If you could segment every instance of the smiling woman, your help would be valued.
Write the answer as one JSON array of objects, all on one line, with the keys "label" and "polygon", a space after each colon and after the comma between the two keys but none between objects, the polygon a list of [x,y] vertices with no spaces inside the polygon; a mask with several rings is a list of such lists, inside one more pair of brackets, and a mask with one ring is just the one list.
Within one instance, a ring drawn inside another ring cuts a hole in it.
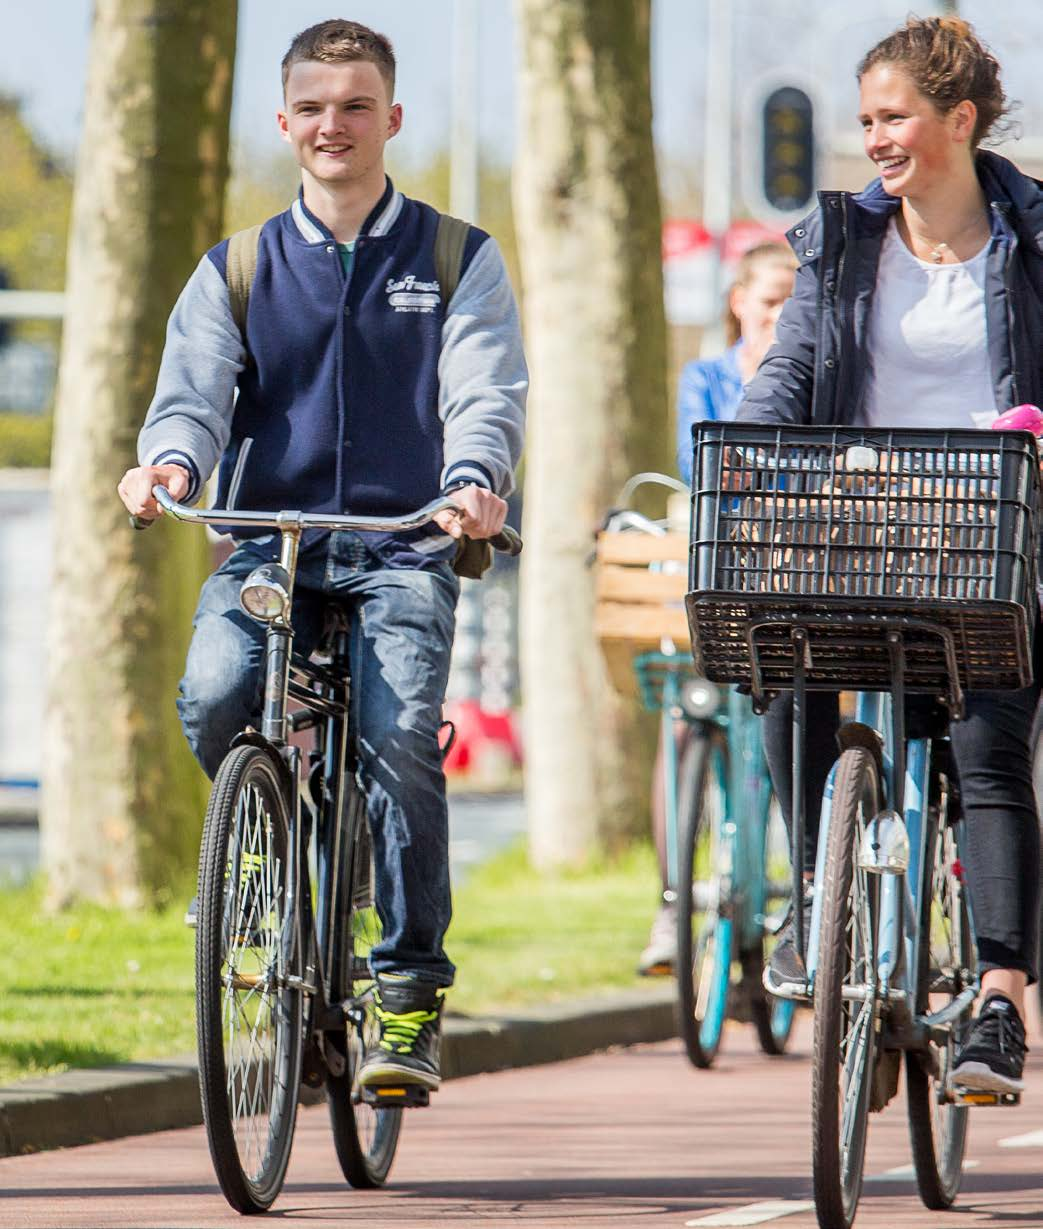
[{"label": "smiling woman", "polygon": [[[1036,341],[1043,330],[1043,191],[1037,182],[979,144],[1000,125],[1007,109],[998,63],[967,23],[956,18],[911,19],[865,54],[857,70],[865,150],[880,176],[860,194],[823,192],[820,207],[790,232],[801,262],[793,296],[784,307],[776,331],[778,341],[747,388],[737,418],[747,422],[944,428],[982,427],[1019,402],[1043,403],[1043,376]],[[1028,741],[1040,689],[1040,663],[1032,685],[1019,692],[968,692],[965,718],[949,725],[967,828],[966,866],[985,1003],[956,1060],[953,1079],[966,1088],[1020,1090],[1024,1047],[1020,1019],[1026,983],[1037,975],[1039,841]],[[837,715],[835,697],[819,692],[807,700],[808,765],[804,803],[813,849]],[[792,799],[792,695],[783,695],[771,705],[765,719],[765,745],[777,794],[788,816]],[[785,962],[795,950],[784,934],[776,947],[768,977],[777,984],[796,978]]]}]

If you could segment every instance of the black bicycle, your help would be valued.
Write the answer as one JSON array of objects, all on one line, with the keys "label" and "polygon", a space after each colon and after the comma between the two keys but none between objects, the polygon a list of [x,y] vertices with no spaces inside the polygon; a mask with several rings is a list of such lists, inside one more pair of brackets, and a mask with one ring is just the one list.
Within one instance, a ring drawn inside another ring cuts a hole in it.
[{"label": "black bicycle", "polygon": [[[242,584],[240,602],[248,614],[268,625],[261,729],[247,728],[235,738],[213,782],[204,828],[199,870],[196,978],[198,1054],[203,1113],[216,1176],[229,1203],[243,1214],[268,1210],[281,1190],[290,1156],[301,1083],[325,1089],[336,1150],[346,1180],[356,1188],[383,1185],[395,1155],[404,1107],[428,1104],[427,1090],[409,1086],[359,1088],[356,1077],[366,1045],[378,1028],[374,1010],[375,981],[367,959],[381,935],[364,798],[357,781],[349,717],[348,621],[332,604],[322,644],[310,660],[293,653],[292,598],[301,532],[310,529],[396,532],[418,527],[456,504],[443,497],[404,517],[387,519],[310,514],[204,510],[183,507],[157,486],[154,495],[165,514],[200,525],[272,527],[281,533],[280,561],[257,567]],[[522,549],[519,536],[506,527],[491,545],[513,555]],[[307,752],[292,735],[314,730],[314,747]]]}]

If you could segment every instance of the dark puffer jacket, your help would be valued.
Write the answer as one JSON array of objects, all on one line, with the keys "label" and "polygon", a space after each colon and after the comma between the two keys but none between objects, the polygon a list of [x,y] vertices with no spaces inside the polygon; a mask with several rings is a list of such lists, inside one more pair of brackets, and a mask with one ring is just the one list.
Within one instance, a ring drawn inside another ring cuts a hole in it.
[{"label": "dark puffer jacket", "polygon": [[[878,178],[861,193],[820,192],[818,209],[793,228],[788,236],[800,262],[793,296],[785,305],[776,329],[777,340],[747,388],[737,416],[740,421],[767,423],[826,424],[858,422],[866,382],[868,325],[883,237],[900,199],[885,192]],[[988,251],[985,295],[989,358],[998,411],[1024,402],[1043,404],[1043,186],[997,154],[980,150],[975,166],[991,211],[992,235]]]}]

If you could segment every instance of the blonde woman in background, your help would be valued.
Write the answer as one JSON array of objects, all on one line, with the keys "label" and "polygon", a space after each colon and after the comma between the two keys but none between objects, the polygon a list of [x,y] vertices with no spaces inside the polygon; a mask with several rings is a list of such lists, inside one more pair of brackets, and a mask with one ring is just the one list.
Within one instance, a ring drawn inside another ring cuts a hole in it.
[{"label": "blonde woman in background", "polygon": [[[688,484],[691,480],[693,424],[705,420],[732,421],[746,385],[752,379],[774,339],[775,325],[785,301],[793,291],[796,261],[787,244],[766,241],[750,249],[741,257],[728,298],[725,320],[728,348],[716,358],[688,361],[681,373],[678,403],[677,454],[679,473]],[[660,868],[663,894],[646,946],[639,958],[638,971],[645,975],[668,975],[674,972],[677,945],[676,908],[668,894],[662,752],[660,747],[655,770],[652,804],[654,832]]]}]

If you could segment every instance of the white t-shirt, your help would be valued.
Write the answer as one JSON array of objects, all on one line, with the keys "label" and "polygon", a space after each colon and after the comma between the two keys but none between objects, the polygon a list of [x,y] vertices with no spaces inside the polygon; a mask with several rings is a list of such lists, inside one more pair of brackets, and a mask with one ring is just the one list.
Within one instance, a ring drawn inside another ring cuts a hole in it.
[{"label": "white t-shirt", "polygon": [[868,353],[870,366],[863,405],[862,422],[872,427],[915,426],[944,428],[987,427],[997,415],[988,352],[984,293],[988,244],[966,263],[942,265],[920,261],[906,246],[892,217],[883,242],[869,324]]}]

